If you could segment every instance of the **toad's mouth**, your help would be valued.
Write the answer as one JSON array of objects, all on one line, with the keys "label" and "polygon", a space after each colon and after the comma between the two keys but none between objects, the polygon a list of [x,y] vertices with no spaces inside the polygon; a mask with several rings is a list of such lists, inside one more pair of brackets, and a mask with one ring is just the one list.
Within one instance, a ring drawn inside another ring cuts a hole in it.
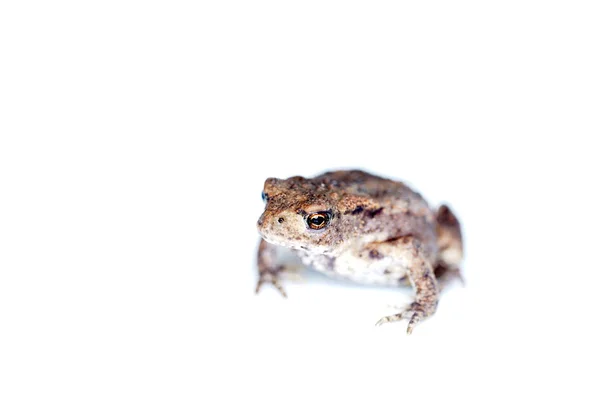
[{"label": "toad's mouth", "polygon": [[303,251],[311,253],[326,254],[330,254],[331,250],[322,246],[314,246],[286,241],[279,238],[270,236],[259,231],[260,236],[266,241],[271,244],[272,244],[290,249]]},{"label": "toad's mouth", "polygon": [[275,238],[265,234],[261,233],[261,237],[266,241],[272,244],[292,249],[299,250],[310,250],[306,246],[298,244],[291,243],[281,239]]}]

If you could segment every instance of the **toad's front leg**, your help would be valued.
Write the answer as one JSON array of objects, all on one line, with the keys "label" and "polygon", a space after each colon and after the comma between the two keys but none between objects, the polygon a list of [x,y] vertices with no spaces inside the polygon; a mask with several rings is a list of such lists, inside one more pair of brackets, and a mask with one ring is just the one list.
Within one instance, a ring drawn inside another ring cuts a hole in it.
[{"label": "toad's front leg", "polygon": [[398,321],[404,319],[409,319],[407,334],[411,334],[415,326],[424,319],[434,314],[436,310],[438,302],[439,290],[430,258],[423,252],[419,241],[415,239],[411,236],[407,236],[388,243],[392,248],[388,251],[399,260],[407,264],[407,275],[416,293],[414,302],[403,312],[382,318],[376,323],[379,325],[388,322]]},{"label": "toad's front leg", "polygon": [[276,261],[277,253],[275,245],[269,243],[263,239],[261,239],[258,250],[257,261],[259,277],[255,291],[257,294],[264,282],[269,282],[275,286],[284,297],[288,297],[281,284],[279,279],[285,267],[280,265],[276,265]]}]

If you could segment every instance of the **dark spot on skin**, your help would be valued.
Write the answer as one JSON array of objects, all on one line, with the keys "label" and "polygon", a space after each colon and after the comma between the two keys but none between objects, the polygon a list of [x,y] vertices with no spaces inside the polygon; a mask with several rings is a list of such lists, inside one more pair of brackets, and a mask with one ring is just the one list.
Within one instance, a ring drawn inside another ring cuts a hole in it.
[{"label": "dark spot on skin", "polygon": [[281,216],[278,220],[278,224],[279,222],[280,224],[284,222],[284,218],[282,217]]},{"label": "dark spot on skin", "polygon": [[297,210],[296,213],[300,215],[305,216],[307,215],[307,212],[301,209]]},{"label": "dark spot on skin", "polygon": [[397,241],[403,243],[401,244],[406,244],[412,239],[412,235],[408,235],[396,236],[388,239],[384,241],[388,243]]},{"label": "dark spot on skin", "polygon": [[368,210],[366,213],[366,215],[370,218],[372,218],[379,214],[383,211],[383,207],[373,210]]},{"label": "dark spot on skin", "polygon": [[363,210],[364,212],[364,208],[362,206],[358,206],[351,212],[353,216],[354,215],[355,215],[362,212]]},{"label": "dark spot on skin", "polygon": [[383,258],[383,254],[382,256],[377,250],[374,249],[369,252],[369,257],[373,259],[379,259]]}]

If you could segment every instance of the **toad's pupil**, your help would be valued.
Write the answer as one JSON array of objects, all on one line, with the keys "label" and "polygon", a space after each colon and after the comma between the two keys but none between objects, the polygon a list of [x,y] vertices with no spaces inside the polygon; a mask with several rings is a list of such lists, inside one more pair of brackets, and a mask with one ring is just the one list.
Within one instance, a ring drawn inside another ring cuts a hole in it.
[{"label": "toad's pupil", "polygon": [[325,222],[325,218],[321,216],[317,216],[319,217],[313,217],[312,219],[312,223],[316,225],[320,225],[324,223]]}]

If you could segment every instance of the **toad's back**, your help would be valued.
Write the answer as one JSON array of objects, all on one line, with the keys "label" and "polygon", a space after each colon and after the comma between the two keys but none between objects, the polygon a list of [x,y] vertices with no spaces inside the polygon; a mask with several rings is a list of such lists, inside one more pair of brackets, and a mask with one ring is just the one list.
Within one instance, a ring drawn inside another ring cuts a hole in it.
[{"label": "toad's back", "polygon": [[313,181],[323,183],[331,188],[335,188],[344,193],[367,197],[371,199],[379,204],[390,213],[400,212],[403,213],[409,212],[417,216],[433,217],[433,214],[427,203],[420,194],[414,191],[404,183],[376,176],[360,170],[351,170],[343,171],[334,171],[325,173],[314,178]]}]

